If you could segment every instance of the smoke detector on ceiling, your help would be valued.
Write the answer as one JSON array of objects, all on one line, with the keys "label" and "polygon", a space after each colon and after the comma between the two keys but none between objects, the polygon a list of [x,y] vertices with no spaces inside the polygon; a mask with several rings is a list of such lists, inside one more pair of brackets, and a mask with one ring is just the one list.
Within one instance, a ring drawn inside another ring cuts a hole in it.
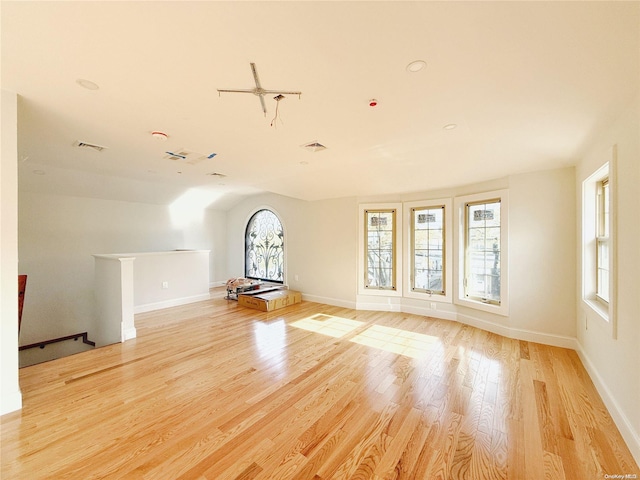
[{"label": "smoke detector on ceiling", "polygon": [[75,147],[94,150],[100,152],[108,147],[103,146],[80,141],[75,141],[73,144],[74,148]]},{"label": "smoke detector on ceiling", "polygon": [[158,140],[164,141],[165,140],[169,137],[168,136],[166,133],[159,131],[152,131],[151,134],[152,137]]}]

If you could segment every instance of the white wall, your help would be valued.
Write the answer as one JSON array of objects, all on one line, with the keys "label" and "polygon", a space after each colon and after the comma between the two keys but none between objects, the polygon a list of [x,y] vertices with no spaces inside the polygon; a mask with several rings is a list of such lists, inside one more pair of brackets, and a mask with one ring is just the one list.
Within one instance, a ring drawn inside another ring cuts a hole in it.
[{"label": "white wall", "polygon": [[[135,257],[133,268],[134,312],[139,313],[202,300],[209,298],[209,262],[210,252],[206,250],[189,250],[187,251],[176,251],[129,254],[125,256]],[[125,255],[116,255],[120,257]]]},{"label": "white wall", "polygon": [[571,168],[550,170],[519,175],[509,177],[509,231],[510,327],[515,329],[539,331],[551,335],[575,337],[575,288],[574,278],[576,269],[575,256],[576,243],[575,230],[576,215],[575,194],[575,169]]},{"label": "white wall", "polygon": [[136,337],[133,302],[134,293],[133,268],[135,257],[120,257],[116,255],[94,255],[95,265],[94,293],[95,305],[94,313],[95,319],[95,327],[91,331],[92,341],[99,347],[125,341]]},{"label": "white wall", "polygon": [[[84,331],[88,331],[91,339],[95,306],[93,289],[94,273],[94,261],[92,254],[157,251],[179,249],[211,249],[210,276],[211,281],[223,281],[227,276],[225,271],[226,239],[226,213],[210,210],[205,211],[201,222],[184,226],[174,226],[168,206],[38,193],[21,190],[19,194],[19,234],[20,272],[28,275],[20,343],[24,345],[42,340]],[[87,349],[78,342],[63,342],[44,348],[27,350],[20,353],[21,365],[32,363]]]},{"label": "white wall", "polygon": [[358,230],[357,217],[358,207],[356,197],[311,202],[308,206],[304,242],[305,248],[301,251],[304,276],[301,288],[309,300],[323,302],[333,299],[332,304],[353,308],[355,304],[357,289],[357,276]]},{"label": "white wall", "polygon": [[[617,236],[616,240],[618,261],[615,274],[617,286],[617,338],[613,338],[605,324],[584,306],[581,299],[581,257],[578,251],[577,286],[577,304],[578,312],[577,335],[580,346],[579,352],[583,361],[636,459],[640,464],[640,235],[640,96],[629,107],[627,112],[602,133],[576,168],[576,197],[580,212],[582,207],[581,187],[584,180],[610,158],[611,147],[617,144],[617,200],[617,207],[613,213],[617,218]],[[577,234],[581,233],[581,218],[579,218]]]},{"label": "white wall", "polygon": [[227,235],[227,211],[211,210],[205,210],[204,223],[202,231],[202,235],[206,235],[206,239],[191,242],[191,238],[185,238],[185,245],[190,245],[194,244],[193,248],[207,249],[210,250],[209,260],[210,264],[209,278],[212,286],[224,284],[229,276],[227,269],[227,258],[228,254]]},{"label": "white wall", "polygon": [[0,345],[0,403],[0,415],[20,409],[22,404],[18,375],[18,352],[17,348],[18,330],[18,290],[17,286],[18,264],[18,224],[17,159],[17,98],[16,94],[2,90],[1,95],[0,173]]}]

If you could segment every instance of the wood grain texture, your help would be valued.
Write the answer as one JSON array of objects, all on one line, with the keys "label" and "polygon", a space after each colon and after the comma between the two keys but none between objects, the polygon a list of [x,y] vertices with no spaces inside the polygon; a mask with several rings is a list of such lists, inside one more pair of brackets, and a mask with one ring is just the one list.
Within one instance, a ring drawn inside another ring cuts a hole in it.
[{"label": "wood grain texture", "polygon": [[409,314],[358,311],[307,302],[269,313],[257,312],[220,298],[136,316],[137,339],[20,369],[23,410],[2,417],[2,479],[246,479],[488,479],[594,479],[617,474],[640,474],[639,470],[574,351],[500,337],[466,325]]}]

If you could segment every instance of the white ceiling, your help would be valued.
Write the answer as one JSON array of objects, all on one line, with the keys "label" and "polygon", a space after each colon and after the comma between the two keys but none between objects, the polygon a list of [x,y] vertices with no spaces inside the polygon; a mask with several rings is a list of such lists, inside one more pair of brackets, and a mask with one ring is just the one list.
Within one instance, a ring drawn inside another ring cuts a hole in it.
[{"label": "white ceiling", "polygon": [[[640,2],[164,2],[1,2],[2,88],[19,94],[19,155],[21,188],[88,196],[169,204],[190,188],[200,188],[220,208],[227,208],[244,195],[267,191],[307,200],[430,190],[471,183],[516,173],[572,165],[584,153],[594,134],[607,126],[640,91]],[[256,63],[263,89],[302,90],[302,97],[288,96],[280,103],[279,119],[271,126],[276,104],[272,94],[265,97],[269,114],[263,115],[258,97],[248,94],[216,93],[219,88],[254,88],[249,62]],[[165,159],[165,152],[180,149],[216,156],[192,166]],[[101,153],[72,146],[76,140],[109,147]],[[410,74],[405,66],[417,58],[427,62],[426,70]],[[300,146],[316,140],[328,148],[312,154]],[[97,83],[99,90],[87,90],[76,83],[79,78]],[[149,134],[158,129],[170,136],[164,143]],[[228,176],[223,179],[206,175],[214,171]],[[373,109],[368,104],[373,97],[380,103]],[[454,123],[458,128],[446,131],[443,126]]]}]

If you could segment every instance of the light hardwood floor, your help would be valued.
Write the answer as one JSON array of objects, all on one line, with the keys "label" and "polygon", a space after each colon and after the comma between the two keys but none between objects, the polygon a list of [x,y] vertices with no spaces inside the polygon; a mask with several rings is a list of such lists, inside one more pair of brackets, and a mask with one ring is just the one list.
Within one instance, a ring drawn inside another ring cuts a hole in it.
[{"label": "light hardwood floor", "polygon": [[222,298],[136,316],[137,339],[20,370],[24,409],[2,417],[2,479],[255,479],[577,479],[601,479],[608,475],[640,474],[638,468],[574,351],[509,339],[457,323],[407,314],[357,311],[307,302],[268,314],[243,308]]}]

